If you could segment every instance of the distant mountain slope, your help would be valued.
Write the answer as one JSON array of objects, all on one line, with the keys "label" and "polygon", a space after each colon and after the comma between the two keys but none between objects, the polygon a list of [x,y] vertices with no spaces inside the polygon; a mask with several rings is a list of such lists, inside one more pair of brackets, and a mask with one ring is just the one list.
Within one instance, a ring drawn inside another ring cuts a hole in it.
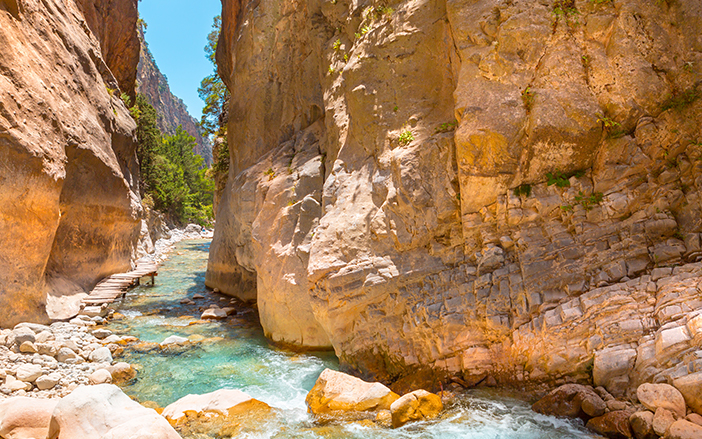
[{"label": "distant mountain slope", "polygon": [[140,59],[138,64],[137,79],[137,91],[145,95],[150,103],[157,111],[159,116],[158,123],[159,129],[166,134],[174,134],[180,124],[183,129],[196,138],[197,146],[195,153],[203,157],[209,166],[212,162],[212,148],[208,140],[202,136],[196,120],[187,112],[187,108],[181,99],[173,95],[170,90],[166,76],[159,70],[145,40],[141,28],[139,34],[141,45]]}]

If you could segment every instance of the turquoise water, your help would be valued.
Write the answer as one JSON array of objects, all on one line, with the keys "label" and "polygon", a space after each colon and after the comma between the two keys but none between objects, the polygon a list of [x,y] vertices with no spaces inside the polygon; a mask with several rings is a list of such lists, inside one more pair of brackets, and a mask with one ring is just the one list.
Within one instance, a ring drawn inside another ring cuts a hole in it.
[{"label": "turquoise water", "polygon": [[[393,430],[367,424],[349,423],[318,425],[306,412],[305,397],[324,368],[338,369],[338,362],[332,353],[300,354],[279,349],[266,342],[255,311],[241,304],[232,304],[237,313],[223,321],[203,322],[199,320],[200,313],[212,302],[222,307],[230,306],[230,298],[206,291],[204,281],[209,240],[182,241],[160,269],[155,286],[142,286],[132,290],[116,309],[123,316],[111,321],[108,328],[120,335],[132,335],[144,342],[132,349],[127,349],[120,360],[134,364],[139,372],[136,380],[123,386],[125,392],[143,403],[150,401],[162,407],[190,393],[206,393],[222,388],[240,389],[276,409],[273,417],[241,432],[237,437],[254,439],[273,438],[340,438],[363,439],[399,438],[416,439],[435,438],[512,439],[594,438],[577,422],[540,415],[531,411],[529,404],[504,393],[482,390],[465,392],[436,421],[410,424]],[[161,349],[154,345],[172,335],[189,338],[194,341],[186,346]],[[185,298],[191,299],[195,304],[180,303]]]}]

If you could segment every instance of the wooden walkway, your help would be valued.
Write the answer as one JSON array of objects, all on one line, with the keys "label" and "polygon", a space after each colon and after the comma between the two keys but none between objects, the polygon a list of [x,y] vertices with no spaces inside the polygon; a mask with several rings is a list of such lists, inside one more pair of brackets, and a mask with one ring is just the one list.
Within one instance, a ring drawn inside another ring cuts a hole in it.
[{"label": "wooden walkway", "polygon": [[138,261],[136,269],[127,273],[114,274],[106,278],[99,282],[87,297],[82,300],[84,306],[97,306],[111,303],[118,299],[123,297],[129,288],[139,285],[141,277],[151,276],[151,283],[154,284],[154,278],[157,274],[157,265],[150,261]]}]

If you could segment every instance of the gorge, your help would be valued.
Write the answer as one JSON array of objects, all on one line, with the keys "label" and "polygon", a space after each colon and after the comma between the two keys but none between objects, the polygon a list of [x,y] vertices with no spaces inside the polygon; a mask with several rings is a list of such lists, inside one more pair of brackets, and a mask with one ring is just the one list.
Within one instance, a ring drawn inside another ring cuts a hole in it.
[{"label": "gorge", "polygon": [[[367,380],[381,382],[400,395],[418,389],[501,387],[540,396],[559,385],[578,383],[600,388],[626,404],[639,404],[641,384],[668,384],[681,391],[691,414],[702,407],[702,225],[702,2],[682,0],[410,0],[404,1],[222,0],[222,24],[216,55],[218,72],[230,92],[226,129],[230,160],[225,189],[219,195],[204,285],[257,315],[266,338],[284,350],[311,352],[333,350],[340,369]],[[150,211],[143,205],[135,121],[122,95],[135,102],[138,70],[143,91],[164,104],[164,119],[193,121],[172,95],[163,97],[160,73],[139,40],[137,0],[0,0],[0,303],[2,327],[71,319],[80,311],[80,300],[104,277],[129,270],[159,236]]]}]

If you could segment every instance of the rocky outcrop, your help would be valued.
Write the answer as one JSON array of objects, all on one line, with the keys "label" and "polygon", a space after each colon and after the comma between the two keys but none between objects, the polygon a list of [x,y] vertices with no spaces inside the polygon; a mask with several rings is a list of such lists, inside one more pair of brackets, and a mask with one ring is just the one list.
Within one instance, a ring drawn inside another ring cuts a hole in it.
[{"label": "rocky outcrop", "polygon": [[139,16],[137,8],[137,0],[77,0],[77,4],[82,13],[88,26],[100,43],[102,56],[117,81],[122,92],[126,93],[133,101],[135,97],[136,77],[137,73],[134,67],[139,61],[140,45],[136,29]]},{"label": "rocky outcrop", "polygon": [[178,127],[182,126],[185,131],[196,139],[197,148],[193,151],[202,157],[208,165],[212,164],[212,146],[207,138],[203,137],[197,121],[191,116],[182,100],[171,93],[167,78],[159,69],[148,47],[144,33],[144,29],[140,27],[139,36],[140,52],[137,73],[138,92],[144,94],[149,102],[156,110],[158,115],[157,122],[159,128],[163,133],[171,135],[175,134]]},{"label": "rocky outcrop", "polygon": [[[0,325],[11,325],[24,320],[47,320],[47,301],[50,316],[64,318],[58,311],[64,306],[54,306],[90,288],[103,276],[129,269],[139,232],[140,203],[138,195],[138,169],[135,151],[134,122],[118,95],[119,85],[101,53],[100,43],[84,20],[81,10],[73,0],[63,2],[23,0],[0,3],[0,46],[8,48],[0,53],[0,203],[0,308],[7,310],[0,319]],[[119,30],[108,30],[105,35],[112,35]]]},{"label": "rocky outcrop", "polygon": [[224,0],[222,35],[217,52],[221,75],[232,92],[228,132],[231,161],[229,181],[219,204],[206,284],[246,300],[258,300],[263,328],[272,340],[310,347],[332,346],[344,366],[389,383],[430,370],[474,384],[490,376],[503,383],[591,381],[621,395],[647,380],[668,381],[696,362],[694,311],[699,308],[700,264],[687,264],[700,258],[702,166],[700,80],[702,11],[698,5],[671,2],[509,1],[484,0],[473,2],[426,0],[386,4],[344,1],[299,3],[262,1],[255,5]]}]

